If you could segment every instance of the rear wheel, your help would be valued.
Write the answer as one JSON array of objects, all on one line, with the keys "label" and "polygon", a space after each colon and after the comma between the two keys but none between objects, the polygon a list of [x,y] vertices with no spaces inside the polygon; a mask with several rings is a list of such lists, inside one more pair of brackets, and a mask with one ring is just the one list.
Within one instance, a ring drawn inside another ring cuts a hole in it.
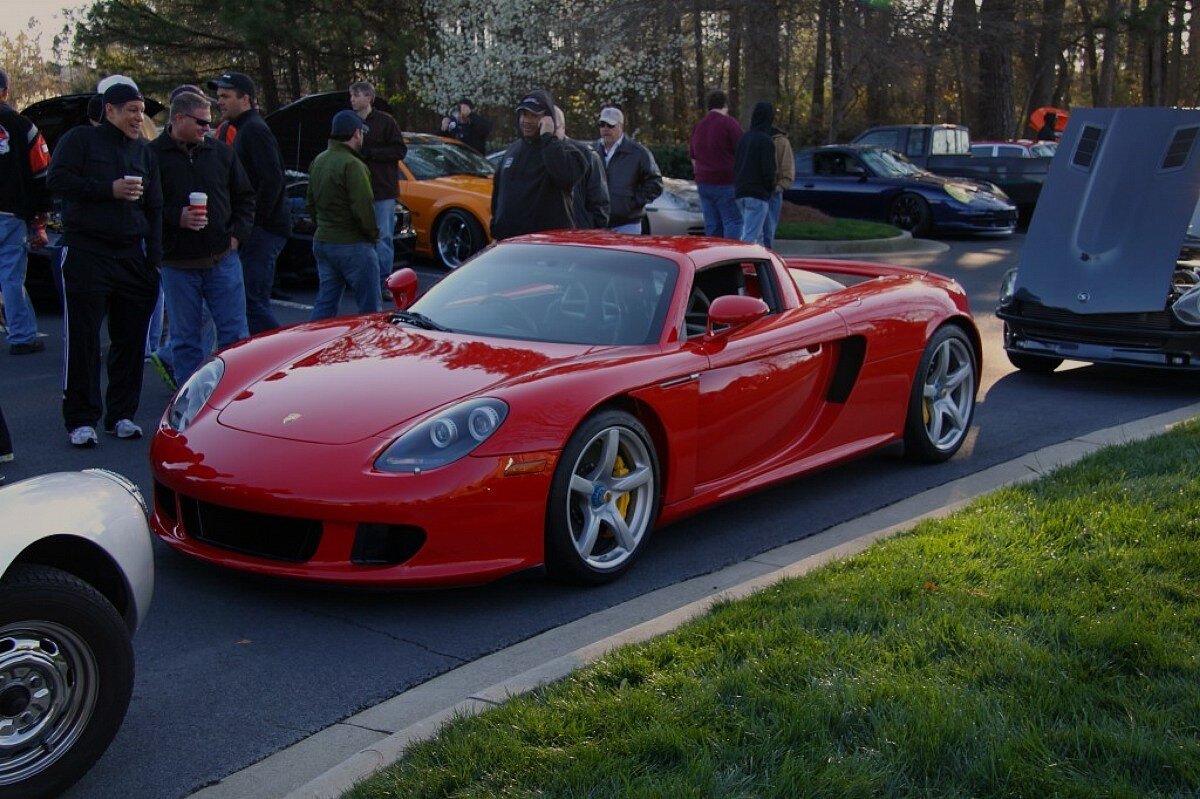
[{"label": "rear wheel", "polygon": [[133,684],[133,655],[129,631],[113,606],[93,587],[67,572],[48,567],[15,565],[0,583],[0,797],[57,795],[83,775],[107,748],[124,718]]},{"label": "rear wheel", "polygon": [[562,454],[552,482],[545,536],[547,568],[552,577],[570,582],[594,584],[609,582],[627,570],[645,545],[657,514],[659,468],[654,446],[647,431],[631,414],[611,409],[590,417],[574,432]]},{"label": "rear wheel", "polygon": [[977,355],[971,341],[961,329],[952,325],[940,328],[929,341],[920,361],[912,387],[905,429],[905,455],[913,460],[936,462],[947,460],[956,453],[964,441],[972,420],[975,405],[977,381]]},{"label": "rear wheel", "polygon": [[1005,351],[1011,364],[1022,371],[1038,374],[1048,374],[1053,372],[1064,360],[1060,358],[1042,356],[1019,352]]},{"label": "rear wheel", "polygon": [[897,197],[893,202],[889,215],[889,222],[893,225],[918,236],[928,233],[931,226],[931,212],[928,202],[918,195],[906,192]]},{"label": "rear wheel", "polygon": [[455,269],[487,244],[482,225],[469,213],[459,209],[451,209],[442,214],[437,221],[433,234],[433,251],[440,263],[450,269]]}]

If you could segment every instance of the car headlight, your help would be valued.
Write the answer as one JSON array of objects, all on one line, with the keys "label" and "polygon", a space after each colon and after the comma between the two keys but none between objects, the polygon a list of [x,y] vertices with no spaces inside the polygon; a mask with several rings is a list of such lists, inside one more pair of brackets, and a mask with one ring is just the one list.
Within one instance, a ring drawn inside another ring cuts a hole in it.
[{"label": "car headlight", "polygon": [[995,184],[988,184],[992,195],[998,199],[1005,200],[1009,199],[1008,195],[998,186]]},{"label": "car headlight", "polygon": [[1171,305],[1171,310],[1179,321],[1190,326],[1200,326],[1200,284],[1188,290]]},{"label": "car headlight", "polygon": [[1015,288],[1015,284],[1018,273],[1018,269],[1014,268],[1006,271],[1002,279],[999,291],[999,305],[1005,306],[1011,303]]},{"label": "car headlight", "polygon": [[211,396],[224,372],[224,362],[219,358],[212,358],[192,375],[178,392],[168,408],[167,421],[169,426],[179,432],[183,432],[199,412]]},{"label": "car headlight", "polygon": [[965,187],[959,184],[944,184],[945,191],[954,199],[963,204],[968,204],[971,202],[973,193]]},{"label": "car headlight", "polygon": [[509,406],[500,399],[482,398],[463,402],[420,423],[397,438],[376,460],[374,465],[379,471],[398,472],[418,472],[446,465],[467,455],[494,434],[507,416]]}]

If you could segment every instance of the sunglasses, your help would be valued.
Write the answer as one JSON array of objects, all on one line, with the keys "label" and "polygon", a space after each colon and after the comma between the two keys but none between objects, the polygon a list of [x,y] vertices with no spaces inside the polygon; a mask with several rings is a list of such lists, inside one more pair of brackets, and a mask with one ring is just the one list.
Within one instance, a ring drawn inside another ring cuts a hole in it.
[{"label": "sunglasses", "polygon": [[212,120],[200,118],[190,114],[184,113],[182,115],[192,120],[196,124],[201,127],[210,127],[212,124]]},{"label": "sunglasses", "polygon": [[604,121],[601,121],[597,124],[602,128],[610,129],[616,127],[612,124]]}]

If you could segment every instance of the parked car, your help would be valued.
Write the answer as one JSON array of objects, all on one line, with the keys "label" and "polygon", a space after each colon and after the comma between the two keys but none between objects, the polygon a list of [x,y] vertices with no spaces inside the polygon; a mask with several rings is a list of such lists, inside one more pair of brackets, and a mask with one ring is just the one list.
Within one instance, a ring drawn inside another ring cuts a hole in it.
[{"label": "parked car", "polygon": [[[398,198],[408,207],[416,234],[415,252],[435,259],[449,268],[455,268],[490,242],[490,210],[493,168],[485,158],[455,139],[425,134],[404,132],[408,153],[400,165]],[[269,114],[264,118],[279,142],[287,169],[306,173],[311,162],[327,146],[330,120],[338,111],[350,108],[348,92],[325,92],[304,97]],[[383,111],[391,110],[387,102],[377,97],[374,106]]]},{"label": "parked car", "polygon": [[49,474],[0,487],[0,654],[0,797],[55,797],[82,776],[106,749],[123,721],[133,688],[134,664],[131,636],[145,616],[152,597],[154,572],[146,506],[136,486],[118,474],[102,470]]},{"label": "parked car", "polygon": [[975,157],[1000,158],[1010,157],[1021,158],[1053,158],[1057,147],[1057,142],[1047,141],[1018,140],[1008,141],[973,141],[970,145],[970,154]]},{"label": "parked car", "polygon": [[835,217],[856,218],[886,222],[916,235],[926,235],[935,231],[1010,234],[1017,223],[1017,209],[999,189],[985,182],[935,175],[919,168],[897,153],[884,147],[868,145],[830,145],[796,153],[796,176],[792,188],[784,192],[784,199],[802,206],[809,206]]},{"label": "parked car", "polygon": [[664,177],[662,194],[646,206],[642,228],[644,233],[654,235],[705,235],[704,218],[695,181]]},{"label": "parked car", "polygon": [[1007,273],[1000,290],[998,316],[1004,323],[1004,344],[1009,360],[1020,370],[1049,373],[1067,360],[1184,370],[1200,370],[1200,264],[1179,259],[1190,255],[1186,233],[1200,194],[1200,157],[1196,147],[1200,129],[1200,110],[1167,108],[1078,109],[1072,113],[1027,236],[1018,268]]},{"label": "parked car", "polygon": [[[412,304],[418,276],[407,268],[388,279],[400,310],[305,324],[239,342],[202,367],[174,397],[151,443],[155,487],[154,531],[173,549],[219,566],[295,579],[333,583],[426,586],[481,582],[544,564],[555,577],[585,583],[611,581],[632,565],[654,527],[750,491],[898,441],[913,460],[944,461],[959,449],[971,424],[980,369],[980,344],[963,289],[951,280],[919,270],[874,264],[782,258],[756,245],[695,237],[641,238],[598,231],[568,231],[517,237],[489,247]],[[346,414],[347,386],[354,386],[354,414]]]},{"label": "parked car", "polygon": [[1021,211],[1028,218],[1036,204],[1050,164],[1050,157],[980,157],[971,155],[969,130],[965,126],[946,124],[929,125],[914,124],[884,126],[871,128],[855,137],[851,143],[876,145],[897,151],[914,164],[935,174],[986,181],[999,187]]},{"label": "parked car", "polygon": [[[316,266],[312,251],[312,242],[316,227],[315,222],[309,216],[305,202],[308,184],[308,174],[289,171],[287,175],[286,193],[291,221],[291,233],[277,261],[276,279],[287,281],[313,281],[316,277]],[[416,233],[412,224],[410,211],[404,203],[397,202],[395,210],[396,219],[393,236],[394,256],[402,261],[414,252]]]}]

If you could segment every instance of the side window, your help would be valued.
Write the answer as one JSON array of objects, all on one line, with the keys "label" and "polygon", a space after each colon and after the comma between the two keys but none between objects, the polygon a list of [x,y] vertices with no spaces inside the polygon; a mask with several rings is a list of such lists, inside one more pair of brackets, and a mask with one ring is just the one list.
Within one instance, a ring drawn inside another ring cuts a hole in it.
[{"label": "side window", "polygon": [[811,175],[813,174],[813,170],[814,154],[810,153],[800,153],[795,156],[795,173],[797,177]]},{"label": "side window", "polygon": [[771,314],[778,313],[780,305],[778,288],[774,280],[774,271],[768,261],[746,261],[723,263],[706,268],[696,273],[685,314],[685,336],[689,338],[703,336],[707,329],[707,314],[712,302],[722,296],[737,295],[758,297],[766,302]]},{"label": "side window", "polygon": [[1072,165],[1089,172],[1103,137],[1103,128],[1088,125],[1083,128],[1071,161]]},{"label": "side window", "polygon": [[908,139],[907,148],[904,155],[921,157],[926,151],[926,143],[929,133],[928,129],[915,129],[910,131]]},{"label": "side window", "polygon": [[857,143],[877,145],[892,149],[900,149],[900,131],[893,129],[886,129],[867,133],[858,139]]},{"label": "side window", "polygon": [[1009,146],[1002,146],[997,148],[998,152],[997,155],[1004,157],[1026,157],[1026,151],[1023,147]]},{"label": "side window", "polygon": [[970,155],[977,157],[989,157],[993,155],[993,147],[990,145],[972,145],[970,149]]},{"label": "side window", "polygon": [[932,139],[931,146],[929,151],[931,155],[942,155],[952,153],[952,145],[950,140],[952,131],[945,129],[936,129],[932,131]]}]

